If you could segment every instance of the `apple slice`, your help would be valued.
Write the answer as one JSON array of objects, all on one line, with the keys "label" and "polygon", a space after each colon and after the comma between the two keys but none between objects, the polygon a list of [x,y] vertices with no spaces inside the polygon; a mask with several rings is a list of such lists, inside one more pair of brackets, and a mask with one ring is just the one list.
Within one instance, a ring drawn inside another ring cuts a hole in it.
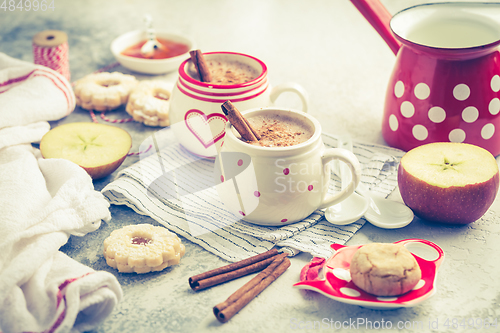
[{"label": "apple slice", "polygon": [[132,145],[132,139],[128,132],[120,128],[109,125],[85,122],[77,122],[62,125],[54,128],[44,135],[40,143],[40,149],[41,153],[44,158],[61,158],[69,160],[84,168],[93,179],[101,178],[110,174],[120,166],[126,157]]},{"label": "apple slice", "polygon": [[402,198],[405,204],[412,209],[417,216],[426,220],[447,223],[464,224],[473,222],[483,216],[495,199],[499,186],[499,168],[493,155],[485,149],[474,145],[462,143],[448,143],[442,142],[428,144],[417,147],[409,151],[402,157],[398,171],[398,183]]}]

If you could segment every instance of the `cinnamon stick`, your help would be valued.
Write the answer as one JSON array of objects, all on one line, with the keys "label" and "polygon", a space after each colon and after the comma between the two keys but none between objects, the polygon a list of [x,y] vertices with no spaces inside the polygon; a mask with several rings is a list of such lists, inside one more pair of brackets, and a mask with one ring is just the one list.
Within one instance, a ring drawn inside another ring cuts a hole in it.
[{"label": "cinnamon stick", "polygon": [[228,117],[229,121],[235,128],[244,140],[251,141],[256,141],[261,139],[260,135],[256,131],[233,104],[228,100],[221,105],[222,110],[224,114]]},{"label": "cinnamon stick", "polygon": [[290,260],[285,256],[273,260],[275,261],[264,270],[230,296],[227,300],[215,306],[213,309],[214,314],[221,323],[225,323],[229,320],[261,292],[273,282],[283,273],[287,270],[290,265]]},{"label": "cinnamon stick", "polygon": [[250,129],[255,137],[256,137],[258,141],[259,139],[260,141],[261,137],[259,134],[248,121],[247,119],[242,116],[242,117],[246,124]]},{"label": "cinnamon stick", "polygon": [[202,53],[201,50],[191,50],[190,52],[191,60],[193,63],[199,75],[201,83],[202,82],[210,82],[212,78],[211,77],[211,73]]},{"label": "cinnamon stick", "polygon": [[199,274],[189,278],[189,283],[191,288],[196,291],[203,289],[225,282],[229,281],[238,277],[244,276],[263,269],[269,265],[278,255],[278,252],[275,248],[258,255],[221,267]]}]

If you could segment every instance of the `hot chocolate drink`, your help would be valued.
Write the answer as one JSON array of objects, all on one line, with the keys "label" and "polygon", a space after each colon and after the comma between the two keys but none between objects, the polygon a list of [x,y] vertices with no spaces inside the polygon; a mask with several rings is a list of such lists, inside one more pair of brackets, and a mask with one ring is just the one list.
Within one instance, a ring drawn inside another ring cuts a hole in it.
[{"label": "hot chocolate drink", "polygon": [[248,142],[249,144],[266,147],[284,147],[297,145],[306,141],[311,138],[314,132],[314,128],[306,123],[292,117],[273,113],[269,113],[264,115],[259,115],[249,118],[248,121],[251,125],[261,137],[261,139],[257,141]]},{"label": "hot chocolate drink", "polygon": [[[231,61],[215,59],[206,59],[206,62],[211,74],[212,79],[209,83],[220,85],[230,85],[239,84],[251,81],[258,77],[259,73],[257,70],[250,66],[237,61]],[[189,74],[193,79],[199,80],[199,76],[195,69],[189,70]]]}]

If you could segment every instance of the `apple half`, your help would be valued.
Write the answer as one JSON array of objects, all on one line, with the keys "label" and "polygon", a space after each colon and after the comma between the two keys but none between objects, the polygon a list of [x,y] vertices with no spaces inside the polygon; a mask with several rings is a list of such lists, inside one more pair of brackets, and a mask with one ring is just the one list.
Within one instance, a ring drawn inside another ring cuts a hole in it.
[{"label": "apple half", "polygon": [[120,166],[126,157],[132,145],[132,139],[128,132],[120,128],[103,124],[84,122],[76,122],[58,126],[46,133],[42,138],[40,145],[40,149],[41,153],[44,158],[61,158],[69,160],[77,164],[87,171],[92,179],[97,179],[102,178],[110,174]]},{"label": "apple half", "polygon": [[485,149],[474,145],[462,143],[449,143],[442,142],[423,145],[409,151],[402,157],[398,171],[398,183],[403,201],[420,218],[431,221],[455,224],[467,224],[475,221],[484,215],[495,199],[499,188],[499,168],[493,155]]}]

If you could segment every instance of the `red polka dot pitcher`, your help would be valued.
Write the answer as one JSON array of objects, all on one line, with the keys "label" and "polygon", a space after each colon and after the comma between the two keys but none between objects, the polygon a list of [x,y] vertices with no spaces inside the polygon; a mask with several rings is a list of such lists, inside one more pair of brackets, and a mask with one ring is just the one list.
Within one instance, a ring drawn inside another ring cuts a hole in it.
[{"label": "red polka dot pitcher", "polygon": [[420,145],[433,142],[464,142],[483,147],[496,156],[500,154],[500,93],[500,53],[498,49],[500,42],[500,3],[442,3],[418,5],[404,10],[391,17],[389,13],[378,0],[350,0],[379,33],[397,56],[395,66],[387,88],[382,127],[383,137],[389,145],[405,150],[409,150]]}]

